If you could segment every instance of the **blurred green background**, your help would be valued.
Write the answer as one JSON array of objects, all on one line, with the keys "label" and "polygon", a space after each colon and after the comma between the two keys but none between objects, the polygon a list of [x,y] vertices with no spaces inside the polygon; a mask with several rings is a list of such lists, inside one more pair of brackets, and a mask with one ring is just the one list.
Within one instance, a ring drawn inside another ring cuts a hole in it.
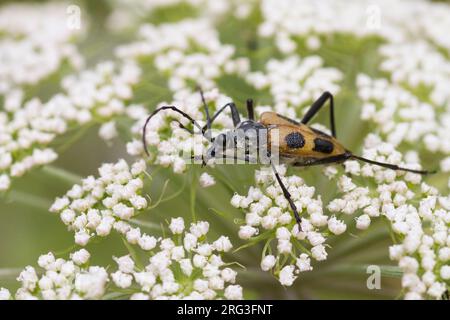
[{"label": "blurred green background", "polygon": [[[0,199],[0,285],[13,289],[19,284],[14,280],[20,269],[29,264],[35,265],[39,255],[51,251],[64,256],[73,249],[73,233],[68,231],[57,215],[49,214],[48,209],[55,197],[62,195],[81,177],[97,173],[97,169],[103,162],[114,162],[121,158],[128,158],[125,149],[130,123],[119,119],[121,137],[108,146],[97,137],[98,124],[75,128],[59,139],[54,146],[59,152],[59,159],[50,166],[35,170],[14,182],[10,192]],[[282,288],[269,273],[261,271],[259,267],[263,243],[228,256],[228,260],[237,261],[247,267],[238,278],[247,298],[306,299],[322,298],[357,299],[395,298],[400,294],[399,273],[388,257],[388,247],[391,242],[386,221],[379,219],[366,231],[351,230],[338,238],[330,241],[329,260],[314,264],[314,272],[303,273],[292,288]],[[149,172],[154,176],[147,191],[153,199],[157,199],[165,182],[169,181],[165,196],[178,195],[139,217],[140,221],[148,221],[150,226],[141,229],[154,234],[160,231],[153,226],[181,214],[189,220],[191,199],[195,199],[194,207],[198,218],[210,221],[211,239],[222,234],[229,235],[236,247],[245,243],[237,238],[238,227],[233,219],[243,219],[243,214],[228,203],[235,191],[244,194],[253,183],[254,166],[219,166],[214,169],[206,169],[219,183],[208,189],[191,188],[203,168],[191,167],[185,175],[175,175],[168,169],[150,167]],[[373,129],[359,119],[360,105],[355,88],[355,76],[362,72],[374,77],[381,75],[377,68],[380,59],[376,51],[382,40],[375,38],[357,39],[351,36],[338,34],[322,37],[322,47],[317,51],[307,50],[301,39],[298,39],[300,56],[317,54],[323,58],[326,66],[336,67],[343,71],[342,89],[335,99],[339,137],[349,149],[359,152],[364,136]],[[187,5],[163,8],[145,16],[123,32],[113,33],[105,28],[105,22],[112,9],[112,1],[74,1],[82,7],[82,22],[89,26],[85,36],[78,40],[78,46],[89,67],[100,61],[114,58],[112,49],[118,45],[134,41],[138,24],[144,22],[158,24],[198,16],[200,11]],[[230,16],[216,21],[222,42],[233,44],[237,50],[236,55],[250,57],[253,70],[263,69],[268,59],[282,57],[270,40],[257,39],[256,30],[261,18],[259,10],[254,10],[248,19],[240,21]],[[164,76],[156,73],[150,61],[142,61],[143,80],[135,90],[134,102],[143,103],[151,110],[158,102],[171,97]],[[251,97],[258,103],[271,104],[269,92],[257,92],[241,79],[228,76],[218,80],[220,90],[229,95],[242,107],[246,98]],[[128,252],[118,235],[113,233],[108,238],[88,244],[93,264],[112,265],[111,255],[119,256]],[[291,170],[305,179],[308,184],[315,186],[325,203],[334,197],[336,190],[323,175],[319,167],[305,170]],[[59,72],[26,91],[28,97],[38,97],[45,101],[60,90],[59,81],[72,70],[64,65]],[[383,265],[382,290],[368,290],[366,286],[366,266],[371,264]],[[317,121],[329,125],[326,117],[322,115]],[[346,217],[350,227],[354,228],[353,217]],[[71,179],[59,174],[61,170],[70,173]],[[437,185],[445,183],[435,176],[433,183]]]}]

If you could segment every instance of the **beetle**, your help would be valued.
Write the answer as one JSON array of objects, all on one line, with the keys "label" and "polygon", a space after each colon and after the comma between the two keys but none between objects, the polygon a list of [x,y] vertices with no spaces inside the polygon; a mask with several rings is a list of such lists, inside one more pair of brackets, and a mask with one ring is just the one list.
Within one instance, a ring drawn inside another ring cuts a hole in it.
[{"label": "beetle", "polygon": [[[201,156],[204,166],[210,158],[226,157],[223,151],[237,146],[237,132],[248,132],[264,133],[265,139],[257,141],[257,150],[264,145],[267,149],[273,145],[277,145],[281,162],[296,167],[303,167],[336,163],[342,163],[351,159],[360,161],[390,169],[425,175],[431,173],[430,171],[410,169],[387,163],[379,162],[356,155],[344,147],[337,139],[334,115],[334,99],[332,94],[326,91],[312,104],[300,122],[273,112],[265,112],[261,114],[259,121],[255,121],[253,99],[248,99],[246,103],[248,119],[241,121],[237,106],[232,102],[228,103],[222,107],[211,117],[202,91],[200,90],[201,97],[206,118],[206,123],[203,127],[190,116],[175,106],[161,106],[148,116],[143,127],[142,140],[145,152],[149,155],[146,140],[146,129],[151,118],[160,111],[171,110],[180,114],[190,122],[212,145],[206,153],[206,157]],[[317,113],[329,100],[331,135],[308,126],[309,122]],[[234,129],[220,134],[216,137],[211,137],[211,125],[226,108],[230,108]],[[290,194],[277,171],[271,152],[267,151],[268,158],[277,181],[294,214],[300,229],[301,218]],[[192,134],[195,134],[194,130],[186,127],[180,121],[176,120],[181,128],[186,130]],[[243,160],[247,162],[251,160],[246,154]],[[277,135],[272,134],[273,129],[277,129]]]}]

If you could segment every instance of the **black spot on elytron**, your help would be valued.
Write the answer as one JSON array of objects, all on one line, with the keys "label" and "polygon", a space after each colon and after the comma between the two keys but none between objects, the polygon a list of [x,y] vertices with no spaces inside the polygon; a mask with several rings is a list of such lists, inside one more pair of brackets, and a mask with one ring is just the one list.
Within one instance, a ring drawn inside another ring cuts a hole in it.
[{"label": "black spot on elytron", "polygon": [[327,140],[319,138],[315,138],[314,141],[314,146],[313,150],[319,152],[328,154],[332,153],[334,148],[333,143]]},{"label": "black spot on elytron", "polygon": [[302,148],[305,144],[305,140],[303,136],[303,135],[298,132],[293,132],[287,135],[286,134],[285,140],[289,148]]},{"label": "black spot on elytron", "polygon": [[292,124],[296,125],[300,125],[301,123],[294,120],[285,116],[281,115],[277,113],[277,117],[278,116],[283,119],[291,123]]}]

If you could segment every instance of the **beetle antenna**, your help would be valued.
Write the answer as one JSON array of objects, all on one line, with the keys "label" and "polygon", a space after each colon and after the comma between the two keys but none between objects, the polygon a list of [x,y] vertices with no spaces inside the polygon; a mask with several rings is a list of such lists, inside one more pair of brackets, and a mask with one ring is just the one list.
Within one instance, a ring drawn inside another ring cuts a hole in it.
[{"label": "beetle antenna", "polygon": [[146,139],[146,129],[148,124],[152,117],[156,115],[160,111],[169,109],[174,111],[180,114],[184,117],[190,120],[191,123],[195,126],[202,132],[202,127],[190,116],[186,113],[182,111],[178,108],[174,106],[162,106],[162,107],[155,109],[147,118],[144,125],[143,129],[142,140],[144,148],[144,150],[149,157],[149,154]]},{"label": "beetle antenna", "polygon": [[424,175],[436,173],[436,171],[417,170],[400,167],[399,166],[387,163],[384,163],[372,160],[355,155],[351,155],[349,159],[354,159],[358,160],[375,165],[387,168],[394,170],[398,170],[415,173]]}]

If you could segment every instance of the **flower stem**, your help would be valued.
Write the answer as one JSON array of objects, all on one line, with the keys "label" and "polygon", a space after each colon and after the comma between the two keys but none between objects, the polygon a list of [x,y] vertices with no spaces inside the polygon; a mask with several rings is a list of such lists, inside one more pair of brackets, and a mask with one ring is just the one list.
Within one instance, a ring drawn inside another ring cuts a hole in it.
[{"label": "flower stem", "polygon": [[0,278],[8,278],[17,277],[20,273],[23,270],[20,268],[4,268],[0,269]]},{"label": "flower stem", "polygon": [[[344,274],[350,275],[357,274],[367,274],[367,268],[370,266],[367,264],[343,264],[336,266],[319,271],[317,273],[326,274],[339,274],[343,275]],[[395,266],[381,265],[377,265],[380,269],[381,275],[385,277],[396,278],[400,278],[403,273],[399,267]]]},{"label": "flower stem", "polygon": [[31,194],[26,192],[15,190],[11,190],[8,194],[8,199],[12,201],[13,202],[17,203],[33,208],[37,209],[40,211],[44,211],[48,213],[49,212],[48,210],[51,204],[51,200]]},{"label": "flower stem", "polygon": [[192,172],[192,176],[190,192],[190,209],[192,217],[192,221],[194,222],[197,221],[196,218],[195,206],[196,204],[196,197],[197,179],[196,169],[194,166],[191,172]]},{"label": "flower stem", "polygon": [[79,176],[62,168],[59,168],[52,165],[47,165],[43,167],[42,167],[41,171],[49,176],[56,178],[70,185],[76,184],[80,182],[82,178]]},{"label": "flower stem", "polygon": [[158,224],[146,221],[134,219],[132,219],[128,221],[130,222],[130,223],[147,229],[156,231],[160,232],[162,228],[162,226]]}]

